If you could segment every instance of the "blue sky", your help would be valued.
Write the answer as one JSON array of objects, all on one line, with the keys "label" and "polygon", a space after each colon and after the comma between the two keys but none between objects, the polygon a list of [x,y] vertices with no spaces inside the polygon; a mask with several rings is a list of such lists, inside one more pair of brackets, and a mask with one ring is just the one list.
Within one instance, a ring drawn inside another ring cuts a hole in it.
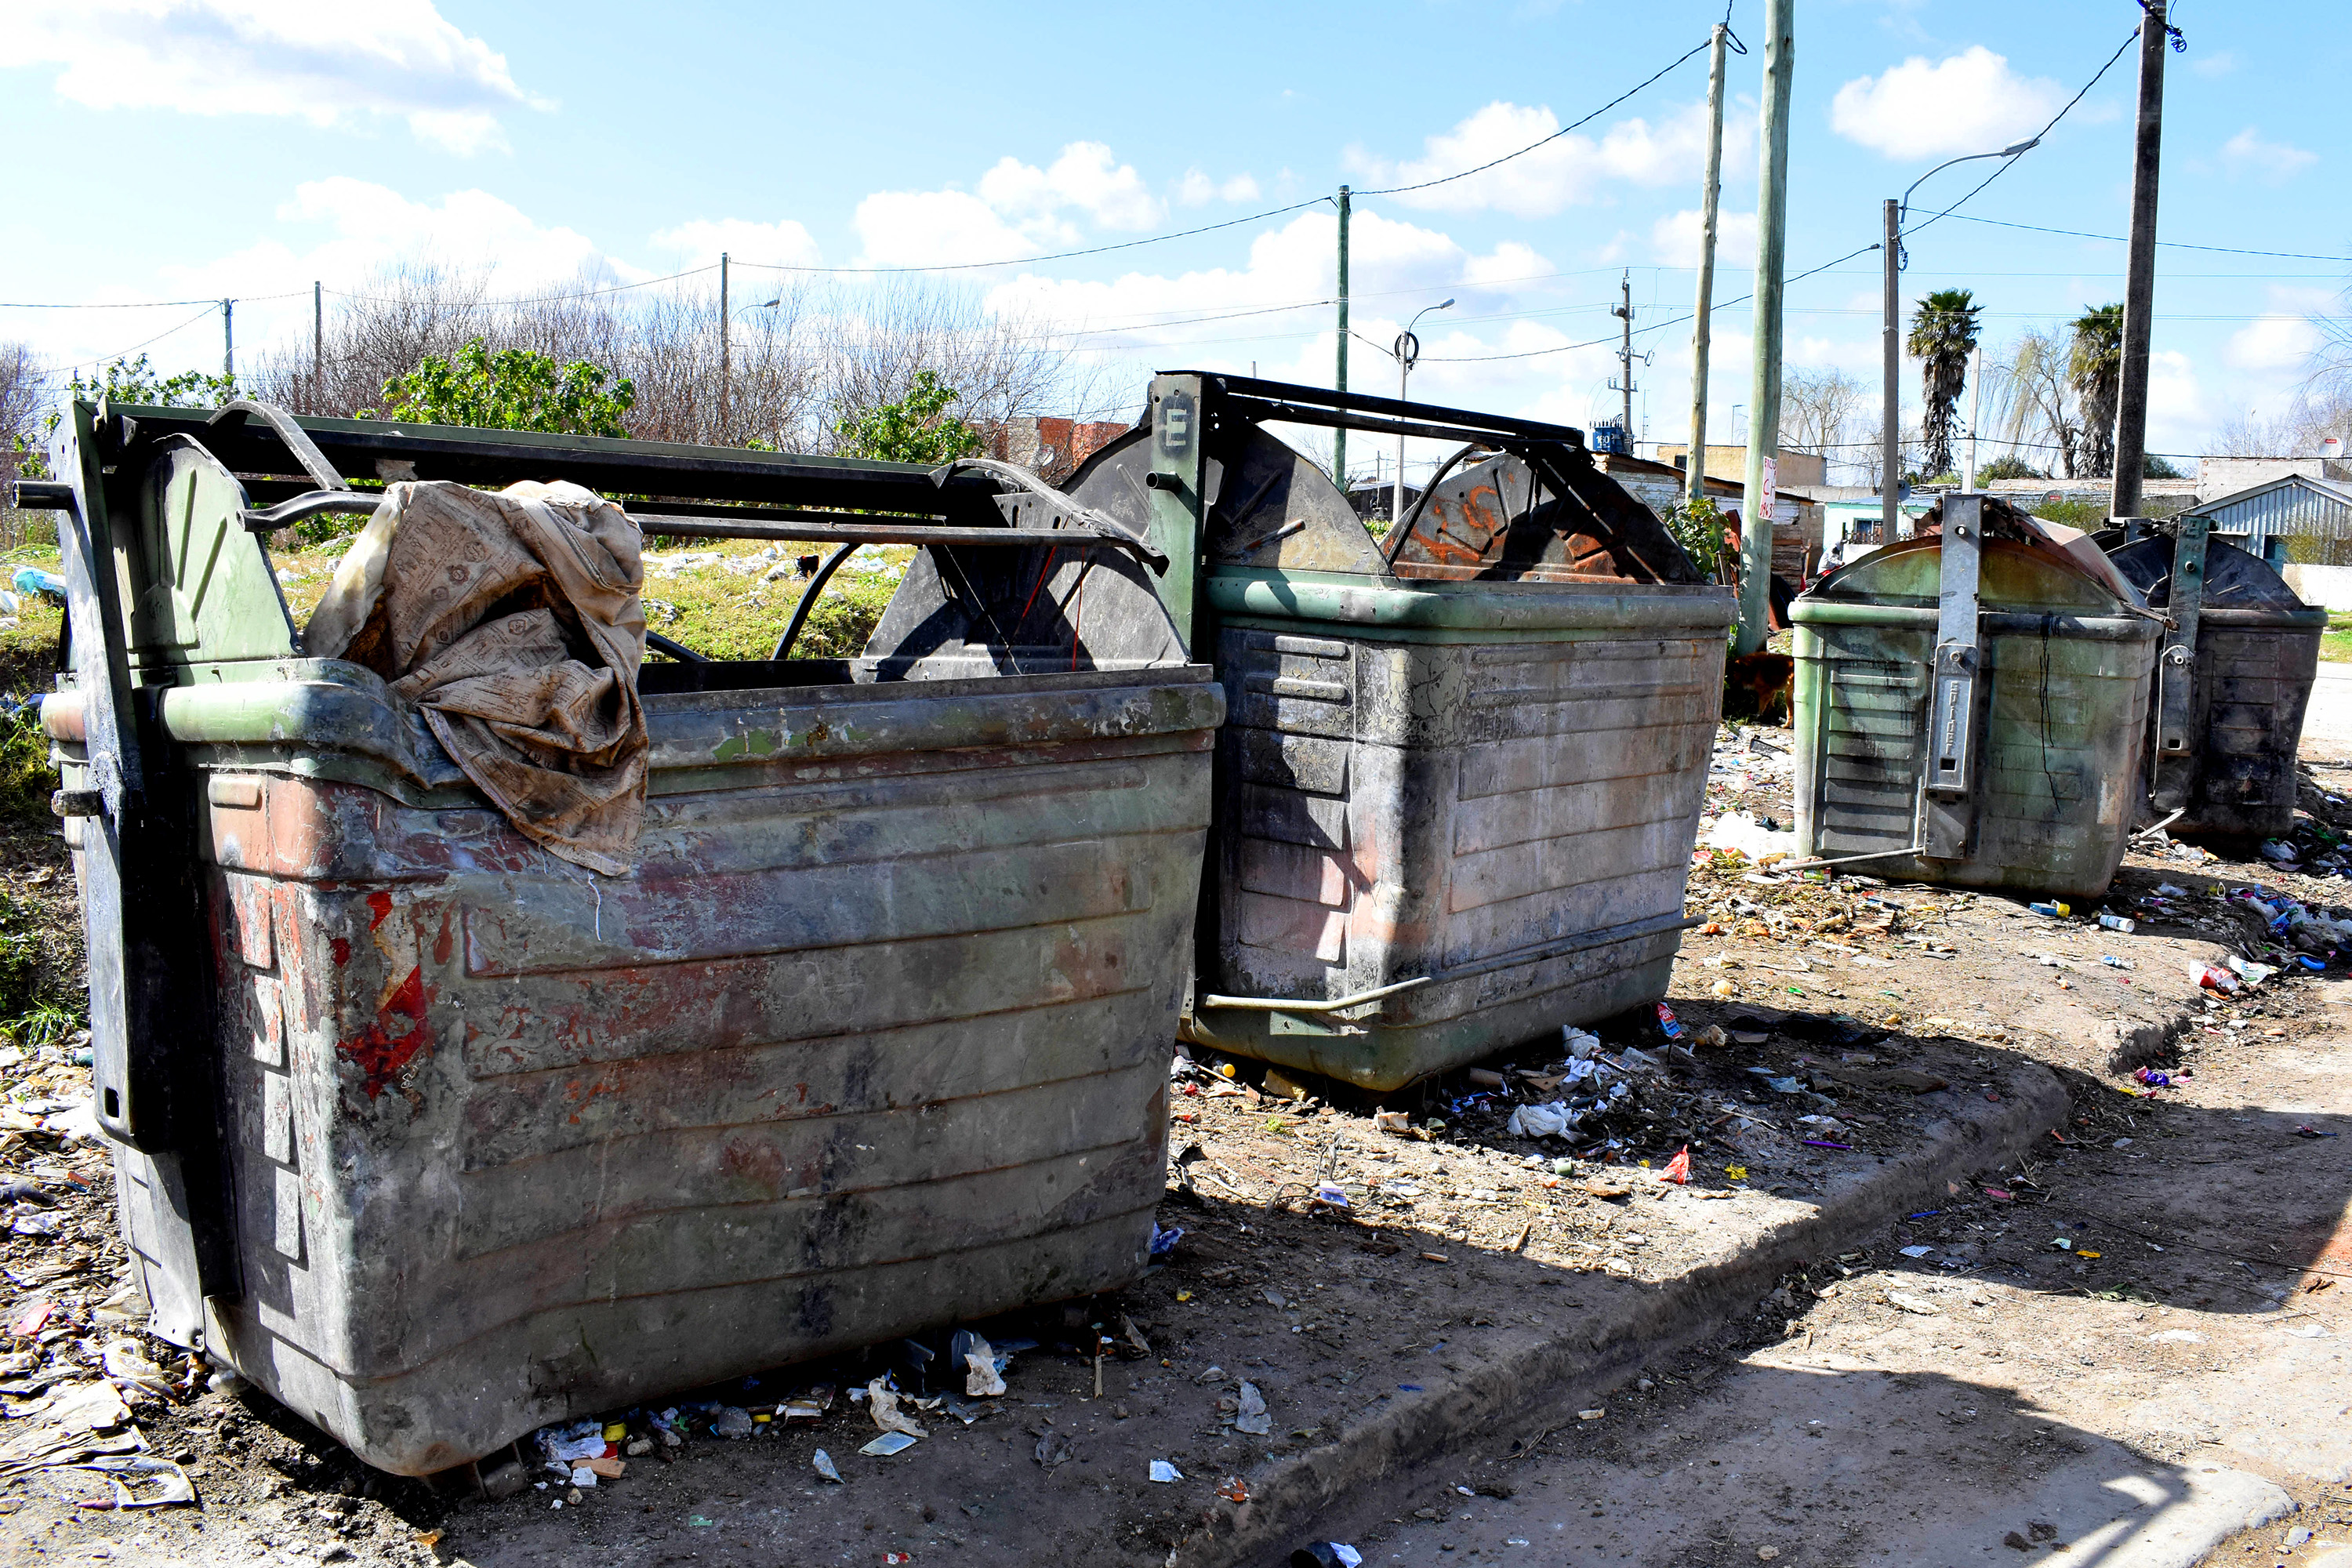
[{"label": "blue sky", "polygon": [[[310,281],[349,289],[403,258],[494,268],[496,289],[523,292],[581,277],[633,284],[717,259],[841,268],[1013,262],[947,275],[1137,391],[1153,366],[1202,365],[1328,383],[1334,221],[1328,203],[1194,237],[1071,260],[1023,259],[1226,222],[1330,193],[1409,183],[1486,161],[1584,115],[1704,40],[1719,6],[1392,2],[1337,6],[679,6],[404,0],[361,8],[247,0],[0,0],[12,46],[0,68],[0,117],[23,176],[1,222],[6,301],[122,302],[235,295],[241,347],[308,331]],[[1485,176],[1356,206],[1355,326],[1380,344],[1420,305],[1459,300],[1424,321],[1415,396],[1588,423],[1615,407],[1610,333],[1621,268],[1630,268],[1639,327],[1691,309],[1704,56],[1578,132]],[[1874,242],[1880,203],[1941,160],[2031,135],[2126,39],[2139,15],[2134,0],[1799,0],[1789,256],[1797,272]],[[2185,0],[2174,11],[2189,48],[2169,60],[2162,237],[2326,257],[2352,256],[2352,218],[2337,194],[2351,49],[2338,5]],[[2345,263],[2161,251],[2150,447],[2193,454],[2226,417],[2283,408],[2306,373],[2314,312],[2343,310]],[[2122,295],[2123,246],[1951,218],[1910,240],[1906,300],[1945,285],[1976,289],[1992,343]],[[2129,51],[2045,142],[1961,210],[1973,217],[2119,235],[2126,229],[2135,55]],[[0,332],[68,364],[142,343],[163,369],[219,364],[218,317],[129,308],[0,311]],[[1867,254],[1791,287],[1790,362],[1877,374],[1877,257]],[[1732,58],[1718,298],[1746,293],[1752,260],[1760,51]],[[1640,332],[1643,435],[1674,440],[1687,427],[1689,327]],[[1717,310],[1712,427],[1721,440],[1748,393],[1748,315]],[[1991,163],[1939,174],[1916,201],[1958,198]],[[1360,343],[1357,384],[1392,390],[1394,364]],[[1733,30],[1759,39],[1761,0],[1733,0]],[[782,275],[742,267],[738,300]]]}]

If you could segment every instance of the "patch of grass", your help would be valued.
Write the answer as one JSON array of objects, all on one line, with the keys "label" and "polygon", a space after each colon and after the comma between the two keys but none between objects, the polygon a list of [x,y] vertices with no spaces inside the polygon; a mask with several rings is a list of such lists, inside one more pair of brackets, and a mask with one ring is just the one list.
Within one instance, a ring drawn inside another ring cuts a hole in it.
[{"label": "patch of grass", "polygon": [[[771,582],[765,574],[778,564],[791,565],[804,554],[823,556],[824,548],[787,543],[771,548],[757,541],[693,541],[684,548],[648,549],[643,597],[647,627],[715,660],[764,660],[770,657],[808,582],[792,572]],[[879,546],[860,551],[828,582],[793,651],[799,658],[847,658],[860,654],[916,551],[907,546]],[[283,595],[298,626],[304,624],[331,583],[345,543],[335,540],[322,545],[272,552]],[[878,563],[883,570],[858,570],[867,561]]]},{"label": "patch of grass", "polygon": [[2328,630],[2322,636],[2319,658],[2325,660],[2352,661],[2352,614],[2330,614]]}]

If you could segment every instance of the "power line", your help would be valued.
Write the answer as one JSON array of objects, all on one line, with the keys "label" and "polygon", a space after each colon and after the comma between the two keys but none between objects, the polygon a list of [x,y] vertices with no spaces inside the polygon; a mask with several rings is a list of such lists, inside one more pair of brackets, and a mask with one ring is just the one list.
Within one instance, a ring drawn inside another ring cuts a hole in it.
[{"label": "power line", "polygon": [[[1566,344],[1538,350],[1486,355],[1451,356],[1423,356],[1420,363],[1485,363],[1496,361],[1526,359],[1595,346],[1612,341],[1606,338],[1585,342]],[[1873,243],[1807,271],[1789,277],[1783,283],[1793,283],[1828,270],[1859,256],[1878,249],[1878,246]],[[1696,312],[1685,312],[1681,315],[1634,330],[1641,332],[1651,332],[1692,321]],[[1714,310],[1724,310],[1751,300],[1753,292],[1716,303]]]},{"label": "power line", "polygon": [[1710,47],[1711,40],[1704,41],[1633,89],[1573,122],[1526,146],[1473,168],[1444,176],[1407,185],[1352,193],[1363,196],[1405,194],[1428,189],[1480,174],[1533,152],[1580,129],[1643,91]]},{"label": "power line", "polygon": [[[2072,99],[2057,111],[2032,140],[2037,142],[2048,135],[2065,116],[2081,101],[2139,37],[2139,29],[2135,28],[2110,58]],[[2004,161],[1985,179],[1948,207],[1930,216],[1906,232],[1916,232],[1954,213],[2007,171],[2022,156],[2021,153]]]},{"label": "power line", "polygon": [[96,359],[52,368],[44,373],[47,377],[61,373],[76,373],[84,368],[92,368],[121,361],[176,333],[218,311],[220,300],[205,302],[205,307],[194,315],[152,338],[117,353],[100,356]]},{"label": "power line", "polygon": [[[2283,252],[2272,250],[2211,246],[2158,240],[2158,247],[2210,253],[2330,262],[2341,265],[2352,265],[2352,256]],[[1962,221],[2025,231],[2117,243],[2128,243],[2127,237],[1963,215],[1957,215]],[[2296,276],[2250,274],[2244,276]]]}]

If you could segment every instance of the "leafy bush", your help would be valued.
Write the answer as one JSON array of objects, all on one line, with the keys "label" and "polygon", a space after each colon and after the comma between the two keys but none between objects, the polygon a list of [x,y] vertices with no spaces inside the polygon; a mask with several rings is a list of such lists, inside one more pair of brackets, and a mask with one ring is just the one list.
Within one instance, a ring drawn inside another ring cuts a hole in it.
[{"label": "leafy bush", "polygon": [[905,396],[858,415],[842,416],[835,425],[836,446],[844,456],[910,463],[940,463],[981,452],[982,442],[978,431],[945,412],[961,395],[927,369],[917,372]]},{"label": "leafy bush", "polygon": [[11,826],[46,829],[54,824],[49,797],[58,786],[58,775],[49,763],[49,742],[39,722],[37,703],[28,702],[0,719],[0,822]]},{"label": "leafy bush", "polygon": [[2048,474],[2033,467],[2023,458],[2012,453],[2001,455],[1979,467],[1977,476],[1979,485],[1988,484],[1999,480],[2021,479],[2047,479]]},{"label": "leafy bush", "polygon": [[1703,577],[1713,578],[1726,545],[1726,520],[1713,499],[1703,496],[1695,500],[1686,500],[1675,506],[1664,519],[1665,526]]},{"label": "leafy bush", "polygon": [[[427,355],[412,373],[394,377],[383,385],[386,420],[615,437],[627,435],[622,420],[636,400],[634,384],[583,360],[561,366],[551,357],[520,348],[488,352],[485,339],[476,336],[450,357]],[[378,417],[373,410],[360,410],[360,418]]]}]

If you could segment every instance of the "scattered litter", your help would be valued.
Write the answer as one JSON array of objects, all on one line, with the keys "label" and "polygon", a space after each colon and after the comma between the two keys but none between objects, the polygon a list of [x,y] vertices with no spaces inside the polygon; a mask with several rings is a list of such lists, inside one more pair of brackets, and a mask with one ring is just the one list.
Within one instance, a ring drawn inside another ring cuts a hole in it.
[{"label": "scattered litter", "polygon": [[905,1431],[893,1430],[884,1432],[859,1448],[861,1454],[877,1457],[890,1457],[915,1446],[919,1436]]},{"label": "scattered litter", "polygon": [[927,1436],[929,1432],[898,1410],[899,1394],[882,1378],[876,1378],[866,1386],[866,1401],[876,1425],[886,1433],[898,1433],[916,1439]]},{"label": "scattered litter", "polygon": [[1171,1463],[1163,1459],[1154,1459],[1150,1462],[1150,1479],[1156,1483],[1172,1483],[1181,1481],[1184,1478],[1180,1470]]},{"label": "scattered litter", "polygon": [[1904,1311],[1918,1315],[1940,1315],[1940,1309],[1925,1300],[1914,1296],[1890,1291],[1885,1296],[1887,1302]]},{"label": "scattered litter", "polygon": [[1335,1542],[1312,1543],[1294,1551],[1289,1559],[1290,1568],[1359,1568],[1363,1561],[1361,1553],[1353,1546]]},{"label": "scattered litter", "polygon": [[1561,1102],[1555,1101],[1547,1104],[1520,1106],[1513,1110],[1507,1123],[1507,1130],[1512,1136],[1526,1137],[1559,1136],[1573,1128],[1580,1118]]},{"label": "scattered litter", "polygon": [[1240,1384],[1237,1410],[1233,1422],[1235,1430],[1246,1434],[1262,1436],[1270,1433],[1271,1420],[1267,1405],[1262,1394],[1253,1383],[1245,1380]]},{"label": "scattered litter", "polygon": [[1685,1145],[1670,1160],[1660,1174],[1660,1179],[1680,1184],[1686,1184],[1689,1179],[1691,1166],[1689,1150]]},{"label": "scattered litter", "polygon": [[1924,1245],[1906,1246],[1899,1249],[1900,1255],[1916,1258],[1929,1257],[1935,1250],[1931,1246]]}]

